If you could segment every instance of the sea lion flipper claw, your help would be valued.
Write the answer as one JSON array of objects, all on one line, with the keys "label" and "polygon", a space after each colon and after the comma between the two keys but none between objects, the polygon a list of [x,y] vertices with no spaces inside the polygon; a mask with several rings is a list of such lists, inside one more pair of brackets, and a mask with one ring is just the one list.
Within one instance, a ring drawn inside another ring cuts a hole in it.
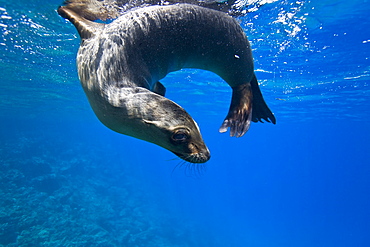
[{"label": "sea lion flipper claw", "polygon": [[244,119],[247,118],[246,120],[242,121],[237,120],[229,119],[226,118],[219,129],[219,133],[223,133],[227,132],[227,129],[230,128],[230,136],[233,137],[240,137],[244,135],[249,129],[251,121],[251,115],[253,114],[248,114],[248,116],[243,116]]},{"label": "sea lion flipper claw", "polygon": [[220,133],[224,133],[228,131],[227,130],[230,126],[229,120],[227,119],[226,118],[220,127],[219,130]]},{"label": "sea lion flipper claw", "polygon": [[230,129],[230,136],[240,137],[244,135],[249,129],[252,118],[252,99],[253,99],[250,83],[244,84],[233,88],[232,100],[228,114],[220,128],[218,132],[222,133],[226,132],[229,127]]}]

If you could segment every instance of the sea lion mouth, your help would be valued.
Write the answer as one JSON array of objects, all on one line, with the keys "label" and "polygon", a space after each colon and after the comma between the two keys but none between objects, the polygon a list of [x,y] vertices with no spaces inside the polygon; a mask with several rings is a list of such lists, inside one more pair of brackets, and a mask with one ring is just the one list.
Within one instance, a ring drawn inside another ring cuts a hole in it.
[{"label": "sea lion mouth", "polygon": [[182,159],[188,162],[193,163],[203,163],[207,162],[210,158],[210,153],[208,152],[201,152],[190,154],[184,154],[173,152],[176,155]]}]

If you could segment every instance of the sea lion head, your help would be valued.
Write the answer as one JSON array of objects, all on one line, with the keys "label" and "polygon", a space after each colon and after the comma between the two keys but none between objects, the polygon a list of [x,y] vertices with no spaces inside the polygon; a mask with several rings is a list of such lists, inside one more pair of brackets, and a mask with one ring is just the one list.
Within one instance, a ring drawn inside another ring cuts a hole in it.
[{"label": "sea lion head", "polygon": [[193,163],[206,163],[210,158],[210,153],[202,138],[198,125],[188,113],[180,106],[171,100],[141,87],[131,88],[125,88],[109,87],[102,95],[86,90],[90,103],[96,114],[102,123],[114,131],[153,143],[162,147],[170,151],[185,161]]},{"label": "sea lion head", "polygon": [[146,141],[154,143],[170,151],[182,159],[192,163],[202,163],[207,162],[210,158],[210,153],[202,138],[198,125],[190,115],[180,106],[174,102],[164,97],[154,94],[156,100],[150,103],[154,103],[159,105],[154,108],[151,114],[147,115],[149,118],[143,117],[142,123],[143,122],[148,130],[146,137]]}]

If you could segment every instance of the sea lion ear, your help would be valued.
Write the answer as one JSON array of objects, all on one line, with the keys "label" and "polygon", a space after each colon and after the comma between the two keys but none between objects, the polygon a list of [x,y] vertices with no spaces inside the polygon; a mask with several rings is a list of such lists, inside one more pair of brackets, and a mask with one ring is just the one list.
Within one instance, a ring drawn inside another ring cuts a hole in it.
[{"label": "sea lion ear", "polygon": [[146,124],[150,125],[154,125],[159,126],[161,123],[161,121],[154,121],[143,119],[141,120]]}]

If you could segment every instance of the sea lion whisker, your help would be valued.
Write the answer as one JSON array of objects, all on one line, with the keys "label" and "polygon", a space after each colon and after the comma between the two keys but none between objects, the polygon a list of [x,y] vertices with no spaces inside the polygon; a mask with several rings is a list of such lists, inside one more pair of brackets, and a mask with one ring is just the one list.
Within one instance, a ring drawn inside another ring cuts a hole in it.
[{"label": "sea lion whisker", "polygon": [[205,173],[207,169],[206,168],[206,164],[204,163],[200,164],[198,164],[199,174],[201,178]]},{"label": "sea lion whisker", "polygon": [[171,176],[172,176],[174,172],[178,167],[180,163],[179,163],[175,165],[171,172]]},{"label": "sea lion whisker", "polygon": [[203,173],[205,173],[206,172],[208,168],[207,164],[204,163],[202,166]]},{"label": "sea lion whisker", "polygon": [[191,157],[193,158],[193,162],[189,162],[185,160],[183,160],[177,163],[174,167],[171,172],[171,176],[173,176],[174,172],[177,170],[181,170],[183,171],[185,176],[193,178],[201,178],[204,174],[206,170],[206,165],[207,164],[198,162],[200,160],[199,157],[195,156],[196,157],[192,157],[192,155],[188,155],[188,157],[184,157],[184,159],[190,159]]},{"label": "sea lion whisker", "polygon": [[171,172],[171,176],[173,176],[177,170],[180,170],[180,163],[177,164],[173,166],[175,167],[173,167]]},{"label": "sea lion whisker", "polygon": [[183,171],[184,171],[185,176],[189,177],[191,176],[191,172],[189,172],[189,165],[193,164],[185,161],[183,164],[183,167],[180,167],[184,169]]},{"label": "sea lion whisker", "polygon": [[170,161],[179,160],[181,158],[178,157],[174,157],[176,158],[169,159],[164,161],[168,161],[166,162]]},{"label": "sea lion whisker", "polygon": [[171,174],[172,176],[176,169],[177,169],[181,170],[184,165],[184,164],[188,163],[184,160],[180,160],[175,166],[172,170]]},{"label": "sea lion whisker", "polygon": [[202,174],[202,165],[197,165],[196,169],[197,167],[197,170],[198,174]]},{"label": "sea lion whisker", "polygon": [[186,166],[185,171],[185,175],[188,177],[196,178],[198,179],[202,177],[203,175],[203,168],[204,164],[198,163],[187,163]]},{"label": "sea lion whisker", "polygon": [[199,178],[201,173],[199,172],[200,166],[199,164],[195,165],[194,164],[193,169],[194,175],[198,178]]},{"label": "sea lion whisker", "polygon": [[193,173],[194,175],[193,170],[194,164],[192,163],[187,163],[186,166],[185,171],[186,169],[186,176],[189,177],[193,177]]}]

